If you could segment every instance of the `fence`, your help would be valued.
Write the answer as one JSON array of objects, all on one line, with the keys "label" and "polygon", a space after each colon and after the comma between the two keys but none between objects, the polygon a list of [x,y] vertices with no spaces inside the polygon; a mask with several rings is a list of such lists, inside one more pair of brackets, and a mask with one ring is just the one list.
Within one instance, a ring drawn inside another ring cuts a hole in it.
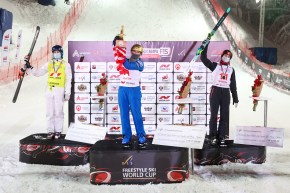
[{"label": "fence", "polygon": [[[30,61],[35,67],[39,67],[51,59],[52,55],[51,51],[51,47],[56,44],[63,45],[73,27],[76,23],[84,8],[87,3],[88,0],[75,0],[70,9],[66,15],[63,21],[59,26],[59,28],[55,30],[55,32],[50,34],[47,38],[47,40],[46,44],[38,50],[34,52],[32,56]],[[16,64],[9,62],[9,65],[0,67],[0,84],[4,84],[13,81],[17,80],[18,73],[20,69],[23,65],[23,61],[20,61],[20,62]]]}]

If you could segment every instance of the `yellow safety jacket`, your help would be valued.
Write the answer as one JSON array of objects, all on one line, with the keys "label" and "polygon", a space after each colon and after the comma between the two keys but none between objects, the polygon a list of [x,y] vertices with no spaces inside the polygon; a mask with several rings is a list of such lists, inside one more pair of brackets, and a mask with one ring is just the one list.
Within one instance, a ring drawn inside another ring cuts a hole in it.
[{"label": "yellow safety jacket", "polygon": [[60,87],[64,88],[65,86],[66,79],[65,68],[65,61],[63,60],[57,61],[51,60],[48,65],[48,85],[51,90],[53,86],[54,87]]}]

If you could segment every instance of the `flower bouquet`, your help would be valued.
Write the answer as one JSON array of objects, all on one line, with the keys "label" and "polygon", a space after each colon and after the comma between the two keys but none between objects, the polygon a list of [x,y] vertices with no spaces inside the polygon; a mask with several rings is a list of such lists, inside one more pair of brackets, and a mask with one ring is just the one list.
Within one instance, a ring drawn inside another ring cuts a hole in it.
[{"label": "flower bouquet", "polygon": [[[193,73],[192,71],[189,71],[188,75],[183,82],[181,87],[178,91],[179,97],[178,95],[178,99],[187,98],[188,94],[189,93],[192,81],[191,77]],[[178,114],[182,114],[183,109],[185,106],[185,104],[178,104]]]},{"label": "flower bouquet", "polygon": [[[252,87],[252,97],[259,97],[261,93],[263,86],[264,81],[261,75],[258,75],[256,79],[254,81],[254,85]],[[254,106],[253,104],[253,111],[256,111],[256,108],[258,104],[258,100],[255,100],[254,98],[253,102]]]},{"label": "flower bouquet", "polygon": [[[104,73],[102,73],[102,78],[100,79],[100,83],[97,87],[96,85],[96,91],[97,89],[98,96],[104,96],[106,92],[107,88],[107,81],[106,74]],[[103,107],[104,99],[99,99],[99,108],[101,109]]]}]

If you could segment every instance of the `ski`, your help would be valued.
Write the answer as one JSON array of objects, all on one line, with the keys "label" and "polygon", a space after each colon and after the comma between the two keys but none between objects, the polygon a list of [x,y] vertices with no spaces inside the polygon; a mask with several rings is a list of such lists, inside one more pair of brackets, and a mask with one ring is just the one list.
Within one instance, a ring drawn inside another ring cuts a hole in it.
[{"label": "ski", "polygon": [[[40,27],[38,26],[37,25],[36,30],[33,41],[32,42],[29,52],[27,55],[27,57],[25,61],[25,62],[29,62],[31,56],[37,40],[38,38],[39,33],[40,31]],[[16,101],[21,87],[25,74],[27,67],[26,69],[26,65],[23,65],[25,66],[21,69],[23,73],[19,80],[18,85],[13,98],[12,102],[15,103]]]},{"label": "ski", "polygon": [[201,46],[198,49],[195,56],[194,57],[191,61],[190,64],[194,63],[197,59],[200,54],[201,54],[204,49],[208,44],[211,38],[215,33],[221,25],[228,15],[230,13],[231,9],[229,6],[217,23],[214,27],[212,31],[209,33],[207,38],[203,41]]}]

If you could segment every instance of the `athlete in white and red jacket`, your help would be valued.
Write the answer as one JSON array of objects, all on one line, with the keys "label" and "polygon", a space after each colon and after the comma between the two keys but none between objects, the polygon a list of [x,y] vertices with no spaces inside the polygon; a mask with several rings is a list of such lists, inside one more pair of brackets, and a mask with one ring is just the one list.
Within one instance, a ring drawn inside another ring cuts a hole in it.
[{"label": "athlete in white and red jacket", "polygon": [[[213,83],[210,94],[210,107],[211,115],[209,125],[209,135],[212,145],[216,145],[218,143],[221,145],[225,145],[225,139],[227,139],[229,134],[229,116],[230,96],[230,92],[232,93],[233,103],[237,107],[238,102],[239,102],[237,93],[235,72],[234,68],[230,65],[230,61],[232,57],[232,54],[230,50],[224,50],[221,55],[221,59],[219,63],[211,62],[207,57],[208,44],[201,54],[201,60],[206,67],[212,71],[212,79]],[[220,109],[220,115],[219,126],[217,129],[217,116]]]}]

